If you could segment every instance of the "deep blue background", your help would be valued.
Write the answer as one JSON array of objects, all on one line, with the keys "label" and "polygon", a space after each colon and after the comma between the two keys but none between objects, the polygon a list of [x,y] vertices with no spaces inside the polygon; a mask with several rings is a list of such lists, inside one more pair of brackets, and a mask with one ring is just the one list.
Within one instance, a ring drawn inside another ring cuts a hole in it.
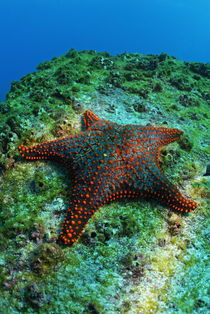
[{"label": "deep blue background", "polygon": [[92,49],[100,51],[107,51],[113,54],[126,52],[136,52],[148,54],[157,54],[165,52],[186,61],[210,62],[210,0],[0,0],[0,100],[4,99],[6,93],[9,89],[11,81],[17,80],[22,76],[35,70],[38,63],[67,52],[72,47],[78,49]]}]

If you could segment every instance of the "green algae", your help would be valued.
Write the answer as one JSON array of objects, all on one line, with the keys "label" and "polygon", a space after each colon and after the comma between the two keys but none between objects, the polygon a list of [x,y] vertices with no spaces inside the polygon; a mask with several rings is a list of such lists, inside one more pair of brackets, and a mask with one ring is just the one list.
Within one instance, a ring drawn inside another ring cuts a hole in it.
[{"label": "green algae", "polygon": [[[207,213],[208,181],[204,176],[208,154],[207,138],[208,132],[208,108],[210,101],[208,64],[182,62],[175,58],[163,53],[158,56],[123,53],[114,57],[107,53],[99,53],[95,51],[77,51],[72,49],[64,55],[42,63],[36,67],[38,71],[27,75],[17,82],[13,82],[6,101],[0,104],[0,175],[0,248],[0,298],[1,310],[6,313],[31,313],[39,311],[43,313],[146,313],[150,312],[181,313],[205,313],[208,305],[207,288],[208,278],[206,252],[208,250],[207,239],[208,217]],[[50,163],[22,161],[17,150],[18,145],[24,144],[28,145],[80,132],[81,128],[79,114],[86,109],[92,110],[102,118],[120,123],[149,124],[180,128],[185,133],[178,143],[171,144],[163,148],[159,163],[165,174],[187,194],[198,201],[199,207],[195,212],[187,216],[173,213],[154,202],[149,203],[144,201],[114,203],[101,208],[91,220],[79,241],[71,248],[61,248],[55,242],[70,195],[71,185],[64,168]]]}]

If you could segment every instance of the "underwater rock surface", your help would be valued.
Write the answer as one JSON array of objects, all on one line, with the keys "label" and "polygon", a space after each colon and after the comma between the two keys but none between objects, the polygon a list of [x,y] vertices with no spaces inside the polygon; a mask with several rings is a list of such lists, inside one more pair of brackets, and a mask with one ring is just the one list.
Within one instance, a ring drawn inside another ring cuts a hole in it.
[{"label": "underwater rock surface", "polygon": [[[183,62],[164,53],[157,55],[145,55],[126,53],[114,56],[94,51],[77,51],[72,49],[64,55],[39,64],[36,72],[27,75],[17,82],[13,82],[6,101],[0,103],[0,249],[0,304],[2,312],[23,313],[120,313],[206,313],[209,302],[207,292],[209,276],[207,271],[208,227],[207,200],[209,183],[207,174],[208,156],[208,116],[210,101],[210,64]],[[80,116],[87,108],[102,118],[121,124],[132,124],[162,126],[183,130],[184,134],[179,141],[163,147],[160,159],[162,170],[178,188],[199,203],[199,207],[194,212],[184,216],[154,202],[148,202],[144,200],[115,202],[102,207],[91,220],[83,235],[73,247],[62,247],[55,243],[71,193],[71,182],[66,169],[54,163],[28,162],[22,160],[17,148],[20,144],[29,145],[81,132]]]}]

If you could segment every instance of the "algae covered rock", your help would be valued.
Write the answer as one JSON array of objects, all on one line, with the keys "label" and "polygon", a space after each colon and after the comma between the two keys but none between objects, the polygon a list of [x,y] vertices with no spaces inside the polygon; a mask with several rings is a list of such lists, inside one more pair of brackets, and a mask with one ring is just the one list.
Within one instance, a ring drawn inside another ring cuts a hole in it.
[{"label": "algae covered rock", "polygon": [[[26,75],[17,82],[12,82],[6,101],[0,103],[0,137],[0,246],[1,250],[0,267],[0,303],[2,312],[20,312],[31,313],[35,312],[48,313],[60,312],[67,313],[156,313],[207,313],[208,300],[207,295],[208,280],[206,251],[208,247],[207,236],[208,216],[207,212],[208,182],[207,163],[208,157],[208,115],[210,100],[209,64],[183,62],[164,53],[157,55],[146,55],[127,53],[112,56],[106,52],[99,53],[93,50],[78,51],[72,49],[65,54],[37,65],[37,71]],[[72,248],[59,246],[56,242],[63,215],[68,206],[68,200],[71,196],[71,180],[65,168],[56,164],[37,162],[26,162],[21,159],[17,149],[20,144],[28,145],[76,134],[81,131],[80,114],[88,108],[104,119],[123,124],[132,124],[174,127],[183,130],[184,134],[179,142],[171,144],[163,149],[159,162],[163,172],[188,195],[197,201],[199,205],[195,212],[187,216],[178,214],[154,202],[148,202],[144,200],[116,202],[101,208],[91,220],[80,240]]]}]

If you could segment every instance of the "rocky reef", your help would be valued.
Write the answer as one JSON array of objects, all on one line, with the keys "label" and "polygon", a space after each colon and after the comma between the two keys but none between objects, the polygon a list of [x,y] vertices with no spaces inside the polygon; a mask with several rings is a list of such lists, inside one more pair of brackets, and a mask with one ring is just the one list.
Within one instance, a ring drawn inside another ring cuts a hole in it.
[{"label": "rocky reef", "polygon": [[[5,313],[169,313],[207,313],[209,302],[207,292],[209,279],[207,270],[208,228],[207,200],[209,184],[208,149],[208,116],[210,101],[210,65],[196,62],[183,62],[164,53],[157,55],[144,55],[128,53],[112,56],[108,52],[78,51],[72,49],[64,55],[39,64],[36,72],[28,74],[16,82],[12,82],[6,101],[0,103],[0,283],[0,312]],[[156,203],[144,200],[116,202],[102,207],[91,220],[83,235],[73,247],[62,247],[57,244],[56,240],[71,193],[71,180],[65,168],[54,163],[32,162],[23,161],[16,148],[21,144],[30,145],[57,138],[76,134],[81,131],[80,114],[89,108],[101,118],[122,124],[132,124],[174,127],[185,132],[179,141],[164,147],[161,152],[160,165],[167,177],[189,196],[198,202],[199,206],[193,213],[182,215]]]}]

